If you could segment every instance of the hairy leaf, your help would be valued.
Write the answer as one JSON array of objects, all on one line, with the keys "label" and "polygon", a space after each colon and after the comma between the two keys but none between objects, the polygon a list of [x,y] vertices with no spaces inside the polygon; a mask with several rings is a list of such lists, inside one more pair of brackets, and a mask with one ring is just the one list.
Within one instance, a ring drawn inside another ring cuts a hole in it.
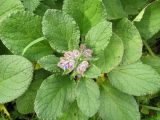
[{"label": "hairy leaf", "polygon": [[32,80],[33,72],[33,68],[31,63],[26,59],[22,57],[14,55],[2,55],[0,58],[0,102],[3,103],[9,102],[15,99],[24,93],[30,84],[31,80]]},{"label": "hairy leaf", "polygon": [[[41,18],[29,12],[26,12],[23,11],[15,13],[12,14],[3,21],[0,25],[0,37],[5,46],[15,54],[21,55],[26,46],[35,40],[42,37],[41,22]],[[45,55],[51,54],[52,51],[51,50],[50,46],[46,43],[47,41],[40,43],[38,43],[31,48],[27,53],[25,56],[29,58],[37,58],[37,56],[42,57]],[[38,50],[36,49],[39,49],[39,55],[35,54],[35,50],[37,52]],[[42,51],[46,50],[45,51],[45,52]]]},{"label": "hairy leaf", "polygon": [[122,92],[121,92],[115,88],[110,85],[112,84],[106,83],[102,86],[101,91],[101,95],[100,99],[101,103],[99,111],[100,115],[101,116],[103,120],[140,120],[140,115],[138,106],[134,98],[135,97],[133,97]]},{"label": "hairy leaf", "polygon": [[45,14],[43,20],[43,30],[44,36],[48,39],[50,44],[52,48],[61,52],[67,51],[68,50],[72,50],[77,48],[79,43],[80,34],[79,33],[79,29],[75,21],[70,16],[63,12],[62,11],[54,10],[49,9]]},{"label": "hairy leaf", "polygon": [[43,68],[51,72],[60,72],[60,70],[57,65],[59,61],[59,58],[53,55],[49,55],[47,56],[46,56],[40,59],[38,62],[42,68]]},{"label": "hairy leaf", "polygon": [[136,61],[141,58],[142,52],[142,42],[141,37],[138,31],[134,25],[128,20],[127,19],[123,19],[121,20],[116,23],[115,23],[113,28],[115,33],[120,37],[123,42],[124,46],[124,51],[123,60],[123,64],[128,64],[132,63]]},{"label": "hairy leaf", "polygon": [[67,88],[69,84],[70,84],[69,79],[67,76],[53,75],[49,77],[44,81],[43,82],[39,90],[38,90],[35,102],[35,110],[39,118],[44,119],[55,119],[61,116],[62,116],[63,110],[67,101],[66,100]]},{"label": "hairy leaf", "polygon": [[115,34],[113,34],[110,40],[110,42],[103,52],[97,56],[99,56],[99,58],[96,62],[95,64],[98,66],[101,66],[99,67],[103,73],[107,73],[109,72],[117,66],[119,65],[122,59],[124,51],[123,43],[121,39]]},{"label": "hairy leaf", "polygon": [[105,49],[109,42],[110,38],[112,35],[112,25],[111,23],[106,21],[105,19],[104,21],[103,21],[99,23],[95,26],[91,28],[87,34],[85,40],[86,38],[85,42],[88,47],[93,49],[95,54],[96,52],[97,54],[101,52],[101,51]]},{"label": "hairy leaf", "polygon": [[156,92],[160,89],[160,76],[154,69],[147,65],[143,64],[139,62],[128,65],[124,65],[120,66],[113,70],[108,74],[110,82],[117,88],[122,91],[129,94],[137,96],[139,96],[148,94],[152,94]]},{"label": "hairy leaf", "polygon": [[26,10],[33,12],[38,6],[39,5],[41,0],[22,0],[24,6]]},{"label": "hairy leaf", "polygon": [[94,26],[98,23],[103,19],[105,18],[104,13],[105,15],[104,10],[102,4],[103,3],[99,0],[77,0],[79,1],[75,0],[65,0],[64,3],[63,7],[63,11],[64,11],[71,15],[75,20],[78,24],[80,28],[81,34],[84,35]]},{"label": "hairy leaf", "polygon": [[23,10],[23,6],[20,1],[21,0],[0,0],[0,21],[4,19],[4,17],[8,16],[9,14],[16,11]]},{"label": "hairy leaf", "polygon": [[137,22],[135,22],[136,27],[137,27],[140,32],[142,37],[146,40],[150,39],[151,38],[156,34],[159,32],[160,32],[160,26],[159,28],[160,20],[160,15],[159,13],[160,9],[159,5],[160,7],[160,1],[155,1],[146,8],[142,18],[141,21]]},{"label": "hairy leaf", "polygon": [[98,110],[100,103],[99,99],[100,93],[99,89],[96,83],[91,79],[83,78],[85,79],[81,79],[79,84],[78,85],[76,92],[77,98],[77,103],[79,108],[82,112],[85,115],[89,117],[93,116]]}]

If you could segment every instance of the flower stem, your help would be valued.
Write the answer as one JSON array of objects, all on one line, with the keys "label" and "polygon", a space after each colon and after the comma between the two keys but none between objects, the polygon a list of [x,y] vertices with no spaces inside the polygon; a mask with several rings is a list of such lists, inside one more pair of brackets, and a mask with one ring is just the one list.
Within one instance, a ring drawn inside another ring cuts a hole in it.
[{"label": "flower stem", "polygon": [[150,54],[151,56],[155,57],[156,56],[148,44],[144,39],[143,41],[144,45]]}]

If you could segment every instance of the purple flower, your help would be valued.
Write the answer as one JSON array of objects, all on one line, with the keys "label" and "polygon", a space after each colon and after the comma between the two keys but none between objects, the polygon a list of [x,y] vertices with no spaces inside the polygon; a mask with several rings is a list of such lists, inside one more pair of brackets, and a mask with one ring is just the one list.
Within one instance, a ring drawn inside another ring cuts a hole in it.
[{"label": "purple flower", "polygon": [[80,51],[83,56],[88,59],[89,58],[93,57],[92,56],[93,51],[91,49],[87,49],[85,45],[83,44],[81,44],[80,47]]},{"label": "purple flower", "polygon": [[72,50],[74,51],[69,51],[64,53],[64,57],[67,59],[75,59],[79,57],[80,56],[80,52],[77,50]]},{"label": "purple flower", "polygon": [[89,65],[88,61],[84,61],[80,63],[77,68],[76,71],[78,74],[83,75],[85,71],[86,71],[89,66]]},{"label": "purple flower", "polygon": [[65,57],[61,57],[60,60],[59,64],[58,62],[58,67],[62,68],[63,70],[67,70],[72,71],[74,69],[75,61],[76,60],[71,60],[73,59],[69,60],[65,59]]}]

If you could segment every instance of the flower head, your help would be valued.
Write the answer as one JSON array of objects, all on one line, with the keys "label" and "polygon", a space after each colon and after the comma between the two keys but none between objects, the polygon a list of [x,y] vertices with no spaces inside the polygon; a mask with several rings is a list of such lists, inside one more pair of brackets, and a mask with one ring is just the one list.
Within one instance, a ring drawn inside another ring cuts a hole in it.
[{"label": "flower head", "polygon": [[75,76],[83,76],[84,72],[86,71],[89,66],[89,62],[88,62],[92,56],[92,50],[91,50],[87,48],[86,47],[86,46],[82,44],[82,46],[81,44],[79,50],[68,51],[64,53],[64,56],[60,58],[60,60],[58,64],[56,65],[65,71],[64,73],[67,74],[72,72],[73,70],[73,73],[76,73]]}]

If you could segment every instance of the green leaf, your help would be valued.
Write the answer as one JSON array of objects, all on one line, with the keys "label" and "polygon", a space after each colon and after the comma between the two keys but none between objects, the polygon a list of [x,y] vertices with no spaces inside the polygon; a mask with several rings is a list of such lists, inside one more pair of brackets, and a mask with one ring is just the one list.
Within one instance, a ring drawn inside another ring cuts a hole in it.
[{"label": "green leaf", "polygon": [[74,0],[64,0],[63,11],[64,11],[71,15],[75,20],[78,24],[80,28],[81,34],[85,35],[89,30],[103,19],[105,18],[105,17],[104,13],[105,14],[103,6],[101,1],[99,0],[78,0],[80,1]]},{"label": "green leaf", "polygon": [[124,48],[122,40],[115,34],[113,34],[110,40],[110,42],[103,52],[97,56],[99,56],[99,59],[94,63],[98,66],[102,66],[100,67],[101,71],[101,72],[106,73],[110,72],[113,69],[119,65],[122,60],[123,55],[124,51]]},{"label": "green leaf", "polygon": [[111,20],[112,19],[117,19],[121,18],[128,17],[128,15],[134,15],[138,13],[139,11],[140,10],[146,5],[147,1],[148,0],[102,0],[106,9],[107,14],[107,18]]},{"label": "green leaf", "polygon": [[25,92],[29,85],[32,79],[33,72],[33,68],[31,63],[26,59],[22,57],[14,55],[2,55],[0,58],[0,102],[3,103],[9,102],[15,99],[20,96]]},{"label": "green leaf", "polygon": [[[5,46],[15,54],[21,55],[28,44],[29,44],[35,40],[42,37],[41,22],[41,18],[29,12],[26,12],[22,11],[20,12],[14,13],[12,14],[3,21],[0,26],[0,37]],[[41,42],[43,43],[38,43],[31,48],[33,50],[29,50],[25,57],[33,57],[33,58],[38,55],[34,53],[37,52],[37,48],[39,53],[38,53],[40,57],[43,57],[43,55],[47,55],[51,53],[51,49],[49,45],[47,43]],[[41,52],[44,51],[46,52]],[[45,42],[47,42],[46,40]]]},{"label": "green leaf", "polygon": [[75,103],[76,102],[72,103],[68,109],[63,115],[60,119],[57,120],[88,120],[88,116],[87,118],[78,108],[77,104]]},{"label": "green leaf", "polygon": [[141,59],[143,63],[151,66],[152,67],[160,74],[160,57],[156,56],[155,57],[148,55],[141,58]]},{"label": "green leaf", "polygon": [[95,80],[84,78],[82,79],[81,79],[76,90],[77,102],[79,108],[82,112],[85,115],[89,117],[93,116],[98,111],[100,103],[99,99],[100,93],[98,85],[93,81]]},{"label": "green leaf", "polygon": [[37,92],[37,91],[39,88],[43,80],[47,77],[48,77],[49,73],[42,69],[35,71],[34,79],[31,84],[27,91],[21,96],[16,100],[16,104],[18,112],[20,112],[22,114],[26,114],[33,113],[34,111],[34,103]]},{"label": "green leaf", "polygon": [[65,105],[66,103],[67,105],[66,96],[67,92],[67,88],[70,83],[70,81],[68,77],[67,76],[53,75],[44,80],[43,82],[39,90],[38,90],[35,102],[35,110],[39,118],[44,119],[48,119],[48,118],[52,120],[53,119],[57,119],[57,118],[62,116],[62,113],[64,109]]},{"label": "green leaf", "polygon": [[44,69],[49,71],[52,72],[60,72],[60,70],[58,66],[57,65],[59,61],[59,58],[53,55],[50,55],[46,56],[40,59],[38,62],[43,69],[44,67]]},{"label": "green leaf", "polygon": [[85,72],[84,76],[88,78],[96,78],[101,75],[101,71],[98,67],[93,64],[89,67],[89,69]]},{"label": "green leaf", "polygon": [[0,3],[0,21],[4,19],[4,17],[8,16],[9,14],[16,11],[23,10],[23,6],[20,1],[21,0],[1,0]]},{"label": "green leaf", "polygon": [[115,23],[113,28],[115,33],[120,37],[123,42],[124,46],[124,51],[123,60],[123,64],[129,64],[133,63],[139,59],[140,59],[140,58],[142,54],[142,42],[141,37],[138,31],[134,25],[133,24],[133,23],[126,19],[123,19],[121,20],[116,23]]},{"label": "green leaf", "polygon": [[123,65],[118,67],[110,72],[108,75],[110,81],[115,87],[124,92],[132,95],[139,96],[148,94],[152,94],[156,92],[160,89],[160,76],[154,69],[147,65],[143,64],[139,62],[128,65]]},{"label": "green leaf", "polygon": [[134,15],[138,13],[139,13],[140,10],[143,9],[148,1],[149,0],[120,0],[126,13],[129,15]]},{"label": "green leaf", "polygon": [[159,13],[160,9],[159,5],[160,7],[160,1],[156,1],[152,3],[145,9],[145,12],[142,19],[140,20],[142,21],[136,22],[135,23],[136,26],[140,32],[142,37],[146,40],[147,40],[151,38],[160,31],[160,26],[159,28],[160,20],[160,15]]},{"label": "green leaf", "polygon": [[27,11],[31,11],[32,12],[37,8],[40,3],[41,0],[22,0],[24,6]]},{"label": "green leaf", "polygon": [[70,16],[63,12],[58,10],[53,10],[49,9],[45,14],[43,20],[43,30],[44,36],[48,39],[50,44],[52,48],[57,50],[58,51],[63,52],[68,50],[72,50],[78,48],[79,40],[80,36],[79,31],[79,29],[75,21]]},{"label": "green leaf", "polygon": [[106,21],[105,19],[104,21],[103,21],[99,23],[95,26],[90,29],[86,36],[85,42],[87,46],[93,49],[95,54],[96,52],[97,54],[101,52],[101,51],[105,49],[109,42],[110,38],[112,35],[112,25],[111,23]]},{"label": "green leaf", "polygon": [[124,10],[122,4],[120,0],[102,0],[106,9],[107,14],[107,18],[110,19],[116,19],[120,18],[127,17],[127,14]]},{"label": "green leaf", "polygon": [[38,60],[43,57],[47,55],[51,55],[53,52],[53,51],[49,44],[46,40],[45,38],[43,41],[40,41],[36,43],[37,40],[42,39],[40,38],[37,39],[35,40],[26,46],[23,50],[22,55],[26,57],[32,61],[37,62],[37,60]]},{"label": "green leaf", "polygon": [[99,111],[100,115],[101,116],[103,120],[140,120],[140,117],[139,108],[134,98],[135,97],[133,97],[122,92],[121,92],[113,87],[109,83],[105,83],[102,87],[101,90],[101,94],[100,99],[101,103]]}]

